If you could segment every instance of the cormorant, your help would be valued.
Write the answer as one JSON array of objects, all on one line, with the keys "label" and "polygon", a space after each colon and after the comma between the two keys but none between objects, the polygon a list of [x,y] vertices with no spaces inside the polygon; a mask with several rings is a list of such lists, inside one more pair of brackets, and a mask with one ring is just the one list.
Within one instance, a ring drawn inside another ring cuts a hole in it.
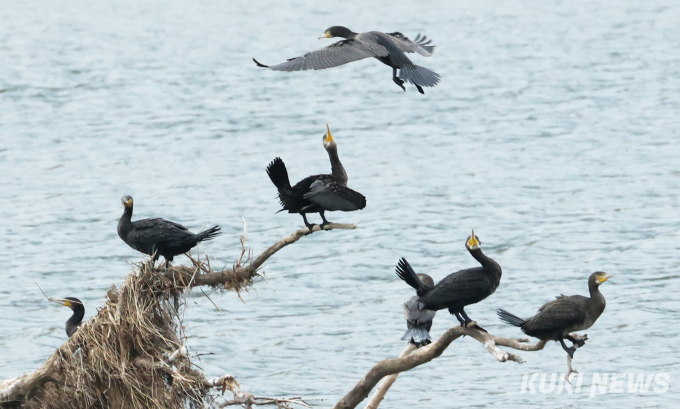
[{"label": "cormorant", "polygon": [[[348,63],[370,57],[374,58],[393,68],[393,81],[405,91],[404,82],[409,82],[415,85],[420,93],[424,94],[422,87],[434,87],[440,80],[439,74],[427,68],[415,65],[404,53],[412,53],[416,52],[425,57],[430,57],[434,51],[434,46],[429,45],[431,41],[426,41],[428,37],[418,35],[413,42],[400,32],[386,33],[375,31],[363,33],[356,33],[343,26],[334,26],[327,29],[318,39],[340,37],[346,39],[315,51],[310,52],[302,56],[290,59],[286,62],[271,66],[264,65],[253,59],[258,66],[276,71],[287,71],[320,70],[339,66]],[[397,69],[401,70],[397,76]]]},{"label": "cormorant", "polygon": [[73,310],[72,316],[66,321],[65,328],[67,334],[69,338],[76,332],[78,328],[81,324],[85,313],[85,309],[83,303],[79,299],[72,297],[67,297],[62,299],[56,298],[49,298],[49,300],[60,304],[64,306],[68,307]]},{"label": "cormorant", "polygon": [[277,157],[267,166],[267,173],[273,183],[278,189],[280,202],[283,207],[279,212],[286,210],[290,213],[298,213],[302,215],[305,224],[311,232],[314,225],[309,223],[306,217],[306,213],[319,213],[323,221],[321,228],[329,224],[324,215],[324,211],[351,211],[363,209],[366,205],[366,200],[363,195],[347,187],[348,177],[339,159],[337,152],[337,144],[326,124],[327,130],[323,137],[323,144],[329,155],[332,169],[331,175],[319,175],[309,176],[291,187],[286,167],[283,161]]},{"label": "cormorant", "polygon": [[402,259],[397,269],[397,275],[416,290],[419,297],[418,301],[423,304],[424,308],[436,311],[447,308],[451,314],[456,316],[462,326],[466,327],[468,323],[472,321],[464,311],[465,306],[480,302],[495,292],[500,282],[502,271],[498,263],[483,254],[480,247],[481,243],[473,230],[471,235],[466,241],[466,247],[470,253],[483,267],[465,269],[449,275],[433,286],[426,285],[420,280],[406,260]]},{"label": "cormorant", "polygon": [[[404,304],[403,309],[407,324],[407,330],[402,337],[401,340],[409,339],[409,342],[414,344],[418,347],[427,345],[431,343],[431,338],[429,332],[432,326],[432,322],[436,312],[425,308],[423,303],[418,301],[419,296],[414,296]],[[416,274],[420,281],[426,286],[433,287],[434,283],[433,279],[427,274]],[[406,267],[408,264],[404,258],[399,263],[399,268],[410,268],[410,266]]]},{"label": "cormorant", "polygon": [[155,262],[162,255],[166,261],[166,268],[176,255],[185,253],[202,241],[209,240],[221,234],[219,226],[215,226],[197,234],[193,234],[182,225],[159,218],[151,219],[145,219],[132,222],[131,219],[133,211],[133,198],[125,195],[121,200],[125,208],[124,212],[118,223],[118,233],[121,239],[131,247],[145,254],[153,256]]},{"label": "cormorant", "polygon": [[[583,346],[585,342],[579,339],[575,339],[568,334],[587,329],[592,326],[605,309],[606,303],[605,299],[598,287],[612,276],[602,272],[596,272],[590,275],[588,282],[590,297],[586,297],[578,295],[568,296],[561,295],[554,300],[542,306],[536,315],[527,319],[523,319],[502,309],[497,310],[498,318],[511,325],[520,327],[525,334],[543,340],[557,340],[572,359],[576,348],[573,345]],[[564,338],[572,342],[572,348],[565,345]]]}]

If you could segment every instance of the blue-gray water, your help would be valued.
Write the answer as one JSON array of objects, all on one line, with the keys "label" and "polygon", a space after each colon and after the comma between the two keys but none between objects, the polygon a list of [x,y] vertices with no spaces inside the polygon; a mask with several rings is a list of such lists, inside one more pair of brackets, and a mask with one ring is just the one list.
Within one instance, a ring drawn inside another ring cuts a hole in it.
[{"label": "blue-gray water", "polygon": [[[439,359],[402,375],[387,396],[384,407],[622,407],[667,407],[677,399],[679,310],[680,152],[680,8],[675,1],[421,1],[377,1],[361,7],[354,3],[255,1],[4,1],[0,7],[0,233],[0,379],[35,369],[65,340],[63,325],[71,311],[45,301],[34,282],[52,296],[76,296],[85,302],[88,318],[101,306],[108,286],[120,283],[142,257],[118,239],[115,226],[123,210],[118,198],[127,193],[135,198],[135,218],[165,217],[195,230],[216,223],[226,234],[202,247],[218,266],[230,266],[238,255],[242,215],[248,222],[248,243],[257,253],[302,225],[300,216],[281,213],[264,167],[276,156],[284,158],[293,181],[331,169],[320,139],[328,122],[334,132],[351,187],[365,194],[369,205],[361,212],[328,214],[331,221],[357,223],[359,230],[316,233],[277,253],[265,266],[266,277],[241,302],[235,294],[211,295],[221,312],[200,292],[191,295],[185,322],[192,352],[206,354],[196,361],[211,377],[231,373],[254,394],[322,397],[327,407],[346,393],[376,361],[399,354],[404,324],[401,306],[414,292],[393,273],[398,257],[407,257],[416,270],[438,278],[476,264],[463,245],[473,227],[488,254],[504,267],[499,291],[467,312],[497,336],[520,336],[518,329],[501,325],[493,311],[502,307],[525,317],[558,294],[587,294],[586,277],[596,269],[618,274],[602,287],[608,308],[588,334],[591,340],[577,352],[574,366],[589,377],[593,373],[670,373],[670,390],[664,394],[567,395],[520,394],[523,374],[565,371],[565,354],[555,342],[539,353],[521,353],[527,363],[498,363],[478,342],[460,338]],[[429,34],[437,47],[433,58],[413,57],[413,61],[441,73],[442,83],[422,96],[411,85],[404,94],[391,80],[391,69],[372,59],[325,71],[284,74],[256,69],[250,57],[274,64],[330,43],[316,38],[335,23],[360,31],[374,30]],[[434,320],[434,337],[458,322],[444,311]]]}]

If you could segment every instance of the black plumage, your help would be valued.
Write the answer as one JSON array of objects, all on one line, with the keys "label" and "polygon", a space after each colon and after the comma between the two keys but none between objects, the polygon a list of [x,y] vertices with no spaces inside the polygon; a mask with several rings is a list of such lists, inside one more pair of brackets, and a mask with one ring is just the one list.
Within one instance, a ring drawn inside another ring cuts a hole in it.
[{"label": "black plumage", "polygon": [[315,51],[309,52],[302,56],[289,59],[285,62],[276,65],[268,66],[253,59],[258,66],[276,71],[292,72],[306,70],[319,70],[335,67],[370,57],[375,58],[393,69],[393,81],[405,91],[404,83],[408,82],[414,84],[420,93],[424,94],[422,87],[433,87],[439,83],[441,77],[437,73],[427,68],[415,65],[404,53],[417,53],[428,58],[434,53],[434,46],[430,45],[431,41],[419,35],[412,41],[401,33],[397,32],[387,34],[376,31],[361,33],[356,33],[343,26],[334,26],[327,29],[320,38],[331,38],[340,37],[346,39]]},{"label": "black plumage", "polygon": [[302,215],[305,224],[311,231],[314,225],[309,223],[306,217],[306,213],[319,213],[323,221],[321,228],[330,223],[325,217],[324,211],[351,211],[363,209],[366,205],[366,200],[363,195],[347,187],[347,175],[339,159],[337,152],[337,144],[327,126],[327,131],[323,138],[323,144],[329,155],[332,168],[331,174],[309,176],[293,186],[291,186],[285,163],[279,158],[275,158],[267,167],[267,172],[272,182],[277,188],[280,202],[283,207],[280,211],[286,210],[290,213],[298,213]]},{"label": "black plumage", "polygon": [[182,225],[159,218],[131,221],[133,210],[133,198],[125,195],[121,200],[125,208],[124,212],[118,224],[118,234],[122,240],[134,249],[148,255],[152,255],[155,262],[162,255],[166,261],[166,268],[175,256],[186,253],[200,242],[209,240],[221,234],[219,226],[215,226],[195,235]]},{"label": "black plumage", "polygon": [[56,302],[62,305],[70,308],[73,312],[72,316],[66,321],[65,328],[67,334],[69,338],[76,332],[78,328],[81,324],[85,313],[85,309],[83,303],[79,299],[72,297],[67,297],[62,299],[54,298],[49,298],[50,301]]},{"label": "black plumage", "polygon": [[473,231],[471,236],[466,240],[466,247],[472,256],[480,263],[481,267],[466,269],[450,274],[435,285],[431,287],[424,284],[418,279],[414,271],[404,258],[397,268],[397,275],[416,290],[419,297],[418,301],[422,303],[426,309],[437,311],[443,309],[448,309],[450,313],[456,316],[462,326],[466,326],[471,320],[464,310],[465,306],[480,302],[495,292],[500,283],[502,271],[498,263],[484,255],[480,247],[481,243]]},{"label": "black plumage", "polygon": [[[418,301],[419,296],[414,296],[403,305],[403,310],[406,320],[407,330],[400,340],[409,340],[409,342],[414,344],[418,347],[431,344],[431,337],[429,333],[431,329],[436,312],[432,310],[427,309],[423,303]],[[434,280],[427,274],[417,274],[416,276],[423,286],[434,287]],[[397,268],[412,268],[408,264],[405,259],[401,259]]]},{"label": "black plumage", "polygon": [[523,319],[502,309],[498,310],[497,314],[501,320],[511,325],[520,327],[525,334],[543,340],[550,340],[559,341],[565,351],[573,358],[575,350],[574,346],[568,348],[564,342],[564,338],[583,347],[584,341],[573,338],[568,334],[590,328],[603,312],[606,306],[605,299],[598,287],[612,276],[602,272],[596,272],[590,275],[588,282],[590,297],[586,297],[578,295],[568,296],[561,295],[551,302],[544,304],[536,315],[527,319]]}]

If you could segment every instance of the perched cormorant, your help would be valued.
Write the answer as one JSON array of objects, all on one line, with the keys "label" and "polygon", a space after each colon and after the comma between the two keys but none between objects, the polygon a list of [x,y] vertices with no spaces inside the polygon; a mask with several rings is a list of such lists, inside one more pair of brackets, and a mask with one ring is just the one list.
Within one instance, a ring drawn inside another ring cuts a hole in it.
[{"label": "perched cormorant", "polygon": [[267,173],[273,183],[278,189],[280,202],[283,207],[279,212],[286,210],[290,213],[298,213],[302,215],[305,224],[311,232],[314,225],[309,223],[306,217],[306,213],[319,213],[323,221],[321,228],[329,224],[324,215],[324,211],[351,211],[363,209],[366,205],[366,200],[363,195],[347,187],[348,177],[339,159],[337,151],[337,145],[327,125],[327,131],[323,137],[323,144],[329,155],[332,171],[331,175],[319,175],[309,176],[291,187],[286,167],[283,161],[279,158],[275,158],[267,167]]},{"label": "perched cormorant", "polygon": [[[598,287],[612,276],[602,272],[596,272],[590,275],[588,282],[590,297],[586,297],[578,295],[568,296],[561,295],[554,300],[542,306],[536,315],[527,319],[523,319],[502,309],[497,310],[498,318],[511,325],[520,327],[525,334],[543,340],[550,340],[559,341],[564,349],[572,359],[575,351],[574,344],[578,344],[579,347],[585,345],[583,340],[573,338],[569,334],[573,332],[587,329],[592,326],[605,309],[606,303],[605,299]],[[569,339],[573,345],[568,348],[563,339]]]},{"label": "perched cormorant", "polygon": [[166,268],[176,255],[184,254],[200,242],[209,240],[221,234],[219,226],[215,226],[197,234],[193,234],[182,225],[159,218],[151,219],[145,219],[132,222],[131,218],[133,213],[133,198],[125,195],[121,200],[125,208],[124,212],[118,223],[118,234],[122,240],[134,249],[148,255],[152,255],[155,262],[162,255],[166,261]]},{"label": "perched cormorant", "polygon": [[[425,308],[423,303],[418,301],[419,296],[414,296],[404,304],[403,309],[407,324],[407,330],[400,340],[405,340],[409,339],[409,342],[414,344],[418,347],[427,345],[431,343],[431,338],[429,332],[432,326],[432,322],[435,316],[436,312]],[[434,287],[434,280],[427,274],[417,274],[418,279],[427,287]],[[399,268],[410,268],[410,266],[406,267],[408,264],[404,258],[399,263]]]},{"label": "perched cormorant", "polygon": [[450,313],[455,315],[462,326],[466,326],[471,320],[464,311],[465,306],[480,302],[495,292],[500,282],[502,271],[498,263],[483,254],[480,247],[481,243],[473,230],[471,235],[466,241],[466,247],[470,253],[483,267],[465,269],[449,275],[433,286],[426,285],[421,281],[406,260],[402,259],[397,268],[397,275],[416,290],[419,297],[418,301],[423,304],[425,309],[434,310],[448,309]]},{"label": "perched cormorant", "polygon": [[65,328],[67,334],[69,338],[76,332],[78,328],[81,324],[85,313],[85,309],[83,304],[79,299],[72,297],[67,297],[62,299],[56,298],[49,298],[49,300],[60,304],[64,306],[68,307],[73,310],[72,316],[66,321]]},{"label": "perched cormorant", "polygon": [[[363,33],[356,33],[343,26],[334,26],[327,29],[318,39],[340,37],[346,39],[315,51],[310,52],[302,56],[290,59],[286,62],[271,66],[264,65],[253,59],[258,66],[277,71],[287,71],[320,70],[339,66],[348,63],[372,57],[393,68],[393,81],[405,91],[404,82],[409,82],[415,85],[420,93],[424,94],[422,87],[434,87],[440,80],[439,74],[427,68],[415,65],[404,53],[412,53],[416,52],[425,57],[430,57],[434,50],[434,46],[429,45],[431,41],[426,41],[427,37],[418,35],[414,42],[399,32],[385,33],[374,31]],[[401,70],[397,76],[397,69]]]}]

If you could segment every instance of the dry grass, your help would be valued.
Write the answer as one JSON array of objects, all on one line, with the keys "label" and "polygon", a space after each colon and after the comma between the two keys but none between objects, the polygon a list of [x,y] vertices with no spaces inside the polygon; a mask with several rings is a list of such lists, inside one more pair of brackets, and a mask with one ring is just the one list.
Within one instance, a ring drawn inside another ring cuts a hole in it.
[{"label": "dry grass", "polygon": [[211,387],[202,373],[193,369],[189,357],[179,356],[170,364],[167,357],[182,347],[181,310],[184,304],[180,293],[200,267],[193,270],[186,267],[156,270],[151,263],[144,263],[137,266],[135,273],[128,276],[119,290],[110,289],[105,307],[98,311],[97,315],[81,326],[76,334],[61,348],[55,352],[57,356],[55,370],[58,382],[48,382],[40,393],[20,406],[30,408],[171,408],[202,407],[210,403],[209,391]]}]

